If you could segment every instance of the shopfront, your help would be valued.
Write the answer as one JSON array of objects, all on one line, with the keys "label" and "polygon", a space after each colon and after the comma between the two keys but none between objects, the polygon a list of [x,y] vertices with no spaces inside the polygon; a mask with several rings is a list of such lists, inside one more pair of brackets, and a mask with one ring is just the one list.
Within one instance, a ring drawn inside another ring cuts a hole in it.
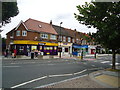
[{"label": "shopfront", "polygon": [[72,55],[76,55],[77,57],[77,54],[83,52],[84,55],[88,53],[88,45],[83,45],[73,44],[72,47],[73,48],[72,51]]},{"label": "shopfront", "polygon": [[72,54],[72,43],[64,43],[60,42],[62,43],[58,43],[59,50],[61,51],[62,57],[64,55],[68,55]]},{"label": "shopfront", "polygon": [[58,43],[43,42],[36,41],[22,40],[17,40],[13,41],[13,44],[11,46],[11,50],[16,49],[17,51],[17,55],[28,55],[28,53],[30,53],[32,51],[37,50],[43,53],[43,55],[57,55],[58,53],[57,49],[58,47]]},{"label": "shopfront", "polygon": [[88,53],[91,54],[95,54],[96,50],[96,46],[94,45],[89,45],[88,48]]}]

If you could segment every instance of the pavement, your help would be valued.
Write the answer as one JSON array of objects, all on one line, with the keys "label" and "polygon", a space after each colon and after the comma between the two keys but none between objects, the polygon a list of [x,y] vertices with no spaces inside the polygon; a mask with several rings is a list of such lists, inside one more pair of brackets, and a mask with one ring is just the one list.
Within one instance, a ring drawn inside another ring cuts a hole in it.
[{"label": "pavement", "polygon": [[119,72],[114,72],[103,70],[99,70],[101,71],[98,71],[91,73],[88,75],[81,76],[74,78],[62,81],[48,85],[47,85],[41,88],[120,88],[120,74],[117,73]]},{"label": "pavement", "polygon": [[[101,70],[94,72],[89,74],[89,75],[80,76],[75,78],[70,79],[58,82],[42,87],[43,88],[120,88],[120,70],[119,72],[115,72],[106,70]],[[31,57],[23,56],[21,57],[13,58],[16,59],[31,59]],[[60,58],[57,56],[52,56],[54,57],[48,56],[45,57],[45,55],[42,59],[56,58]],[[61,58],[65,59],[67,58],[76,59],[76,57],[64,57],[64,56]],[[4,60],[10,59],[14,59],[10,57],[6,58],[4,56]],[[120,69],[120,66],[117,66],[117,69]],[[90,56],[89,54],[88,57]],[[39,58],[34,58],[37,59]]]},{"label": "pavement", "polygon": [[[9,55],[8,57],[0,56],[0,58],[4,59],[5,60],[11,59],[14,60],[12,59],[16,60],[20,59],[27,60],[28,58],[28,60],[32,58],[29,56],[22,55],[21,57],[21,55],[17,55],[17,57],[15,58],[11,58],[13,57]],[[47,56],[39,57],[34,57],[34,59],[39,59],[37,60],[42,59],[59,59],[60,57],[57,55],[52,56],[50,55],[45,55]],[[67,55],[63,55],[61,58],[64,59],[72,59],[77,60],[81,58],[79,57],[75,57]],[[90,55],[85,55],[85,57],[94,57],[94,54],[88,54]],[[100,56],[108,56],[108,54],[100,54],[96,56],[102,57]],[[87,58],[87,60],[88,60],[88,59]],[[90,58],[90,60],[91,60],[91,59]],[[95,60],[95,59],[94,58],[94,60]]]}]

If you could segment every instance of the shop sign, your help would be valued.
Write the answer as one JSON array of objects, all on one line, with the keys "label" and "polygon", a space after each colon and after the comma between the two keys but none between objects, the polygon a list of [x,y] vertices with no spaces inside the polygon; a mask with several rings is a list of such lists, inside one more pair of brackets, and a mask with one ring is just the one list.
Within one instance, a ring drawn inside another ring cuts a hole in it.
[{"label": "shop sign", "polygon": [[58,43],[52,43],[46,42],[46,44],[44,45],[51,46],[58,46]]},{"label": "shop sign", "polygon": [[38,43],[38,45],[45,45],[45,43]]},{"label": "shop sign", "polygon": [[72,43],[58,43],[60,47],[61,46],[72,46]]},{"label": "shop sign", "polygon": [[74,48],[88,48],[88,45],[73,45]]}]

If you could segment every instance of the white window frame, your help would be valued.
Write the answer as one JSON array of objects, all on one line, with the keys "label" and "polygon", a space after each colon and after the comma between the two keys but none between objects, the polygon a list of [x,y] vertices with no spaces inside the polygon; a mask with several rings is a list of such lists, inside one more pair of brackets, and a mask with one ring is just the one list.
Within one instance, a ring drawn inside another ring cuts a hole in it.
[{"label": "white window frame", "polygon": [[56,38],[56,35],[50,35],[50,39],[55,40],[56,40],[57,36]]},{"label": "white window frame", "polygon": [[27,36],[27,31],[22,31],[22,36]]},{"label": "white window frame", "polygon": [[59,41],[62,41],[62,36],[59,36]]},{"label": "white window frame", "polygon": [[66,42],[66,38],[67,37],[63,36],[63,42]]},{"label": "white window frame", "polygon": [[71,37],[68,37],[68,42],[71,42]]},{"label": "white window frame", "polygon": [[16,31],[16,36],[20,36],[20,31]]},{"label": "white window frame", "polygon": [[41,38],[46,39],[48,39],[48,34],[41,34]]},{"label": "white window frame", "polygon": [[74,37],[72,40],[73,44],[75,41]]}]

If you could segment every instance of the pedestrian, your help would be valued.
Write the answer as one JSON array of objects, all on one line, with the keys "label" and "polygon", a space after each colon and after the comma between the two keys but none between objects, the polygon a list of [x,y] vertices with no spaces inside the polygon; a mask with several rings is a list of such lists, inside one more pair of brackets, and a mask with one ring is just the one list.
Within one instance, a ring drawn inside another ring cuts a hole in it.
[{"label": "pedestrian", "polygon": [[4,56],[6,57],[6,49],[4,52]]},{"label": "pedestrian", "polygon": [[38,51],[38,55],[41,55],[41,51]]},{"label": "pedestrian", "polygon": [[31,53],[31,59],[34,59],[34,50],[32,50]]},{"label": "pedestrian", "polygon": [[38,55],[38,50],[35,50],[35,57],[39,56]]},{"label": "pedestrian", "polygon": [[8,50],[7,48],[4,52],[4,56],[7,57],[8,57]]}]

